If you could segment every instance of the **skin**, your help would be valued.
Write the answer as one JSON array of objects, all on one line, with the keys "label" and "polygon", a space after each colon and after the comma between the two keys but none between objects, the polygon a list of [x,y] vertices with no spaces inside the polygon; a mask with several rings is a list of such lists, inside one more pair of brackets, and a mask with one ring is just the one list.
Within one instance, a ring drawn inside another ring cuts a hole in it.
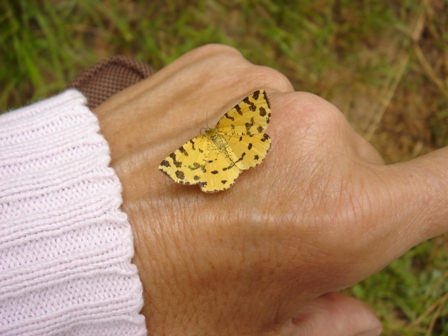
[{"label": "skin", "polygon": [[[361,301],[332,292],[352,285],[375,273],[420,242],[448,231],[448,147],[408,162],[386,166],[374,148],[354,131],[338,109],[318,96],[302,92],[294,92],[290,82],[280,73],[272,69],[251,64],[236,50],[227,46],[209,45],[189,52],[151,77],[113,96],[95,110],[103,133],[110,145],[113,166],[123,185],[123,210],[127,213],[134,232],[136,264],[143,284],[145,304],[143,310],[150,335],[362,335],[379,335],[382,326],[371,309]],[[213,126],[222,115],[243,97],[259,88],[265,88],[271,103],[272,117],[267,132],[273,140],[271,149],[262,165],[241,174],[232,189],[214,194],[205,194],[196,186],[179,186],[156,169],[162,160],[186,141],[199,134],[201,127]]]}]

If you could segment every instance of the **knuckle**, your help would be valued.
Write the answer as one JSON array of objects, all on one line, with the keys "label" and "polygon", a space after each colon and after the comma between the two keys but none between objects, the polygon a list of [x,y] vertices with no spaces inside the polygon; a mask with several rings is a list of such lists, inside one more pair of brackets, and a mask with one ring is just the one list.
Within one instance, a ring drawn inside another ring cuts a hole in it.
[{"label": "knuckle", "polygon": [[264,66],[254,66],[252,76],[252,80],[255,80],[260,85],[265,88],[269,88],[282,92],[294,91],[292,85],[285,75],[274,69]]},{"label": "knuckle", "polygon": [[203,46],[199,47],[192,51],[204,57],[217,55],[222,54],[229,54],[229,53],[241,56],[241,53],[236,49],[230,46],[221,44],[216,44],[210,43],[212,44],[207,44]]},{"label": "knuckle", "polygon": [[331,103],[320,97],[314,94],[305,92],[296,92],[294,98],[294,100],[291,105],[295,113],[299,114],[301,120],[305,121],[308,127],[313,125],[319,129],[319,132],[327,134],[332,134],[336,131],[341,130],[341,126],[347,123],[346,118],[338,108]]},{"label": "knuckle", "polygon": [[218,69],[222,70],[225,69],[227,76],[232,76],[234,82],[238,82],[239,85],[243,85],[254,89],[261,88],[270,88],[282,92],[288,92],[293,91],[292,85],[285,75],[274,69],[265,66],[255,65],[244,58],[238,50],[230,46],[219,44],[208,44],[195,49],[189,53],[191,57],[201,61],[208,60],[207,67],[212,66],[215,71]]}]

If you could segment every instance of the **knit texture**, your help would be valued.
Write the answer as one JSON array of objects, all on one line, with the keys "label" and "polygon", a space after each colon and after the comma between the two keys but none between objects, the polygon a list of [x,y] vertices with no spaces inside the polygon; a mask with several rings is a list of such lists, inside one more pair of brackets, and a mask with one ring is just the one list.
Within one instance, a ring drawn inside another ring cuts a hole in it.
[{"label": "knit texture", "polygon": [[69,90],[55,97],[0,116],[0,335],[146,335],[144,315],[139,314],[143,304],[142,289],[136,266],[130,262],[134,252],[132,232],[127,217],[119,208],[121,204],[121,185],[113,169],[109,167],[110,157],[107,143],[99,133],[98,121],[85,105],[86,99],[77,90]]}]

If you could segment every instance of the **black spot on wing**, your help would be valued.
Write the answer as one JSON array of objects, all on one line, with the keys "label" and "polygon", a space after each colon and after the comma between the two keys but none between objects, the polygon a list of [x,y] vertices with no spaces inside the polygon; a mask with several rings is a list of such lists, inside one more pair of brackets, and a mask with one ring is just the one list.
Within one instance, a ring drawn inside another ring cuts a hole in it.
[{"label": "black spot on wing", "polygon": [[188,167],[191,171],[199,169],[201,166],[198,162],[194,162],[193,164],[188,166]]},{"label": "black spot on wing", "polygon": [[182,145],[179,149],[179,150],[183,155],[188,156],[188,153]]},{"label": "black spot on wing", "polygon": [[243,160],[246,155],[246,154],[244,151],[241,155],[241,156],[235,163],[235,164]]},{"label": "black spot on wing", "polygon": [[163,160],[160,164],[160,166],[169,167],[171,166],[169,162],[167,160]]},{"label": "black spot on wing", "polygon": [[176,177],[180,179],[180,180],[184,180],[185,178],[185,176],[183,172],[178,170],[175,172]]},{"label": "black spot on wing", "polygon": [[176,153],[171,153],[169,157],[173,160],[173,164],[178,168],[179,168],[183,165],[182,164],[179,160],[178,162],[175,154]]},{"label": "black spot on wing", "polygon": [[268,107],[270,108],[270,102],[267,96],[266,91],[263,92],[263,93],[265,101],[266,101]]},{"label": "black spot on wing", "polygon": [[264,135],[263,133],[263,138],[260,140],[263,142],[267,141],[269,138],[269,136],[265,133]]},{"label": "black spot on wing", "polygon": [[212,171],[210,173],[215,175],[218,174],[218,171],[216,170]]},{"label": "black spot on wing", "polygon": [[253,95],[252,95],[255,100],[258,100],[260,92],[260,90],[258,90],[254,92]]},{"label": "black spot on wing", "polygon": [[248,151],[249,149],[250,151],[253,146],[252,143],[249,143],[248,147]]},{"label": "black spot on wing", "polygon": [[227,113],[223,116],[226,117],[226,118],[231,120],[234,121],[234,118]]},{"label": "black spot on wing", "polygon": [[195,181],[199,180],[201,178],[197,175],[195,175],[194,178]]},{"label": "black spot on wing", "polygon": [[189,142],[190,142],[192,146],[192,150],[196,150],[195,147],[195,143],[192,138]]},{"label": "black spot on wing", "polygon": [[228,166],[223,168],[223,169],[221,170],[226,171],[234,167],[236,165],[233,163]]},{"label": "black spot on wing", "polygon": [[246,132],[249,133],[251,127],[253,127],[255,123],[254,120],[254,118],[251,118],[251,122],[249,123],[245,123]]},{"label": "black spot on wing", "polygon": [[260,107],[259,111],[260,110],[259,114],[261,114],[259,115],[263,117],[267,115],[265,114],[267,114],[265,109],[264,107]]},{"label": "black spot on wing", "polygon": [[254,158],[255,161],[258,161],[259,160],[259,156],[257,155],[255,155]]},{"label": "black spot on wing", "polygon": [[237,112],[238,114],[243,115],[241,108],[238,103],[234,108]]},{"label": "black spot on wing", "polygon": [[256,107],[254,103],[249,100],[249,97],[247,97],[243,99],[243,102],[249,105],[249,110],[253,111],[252,112],[256,110]]},{"label": "black spot on wing", "polygon": [[263,127],[262,126],[258,126],[257,129],[258,132],[261,133],[263,132]]},{"label": "black spot on wing", "polygon": [[[209,193],[214,193],[220,191],[226,190],[230,188],[235,182],[235,180],[231,181],[227,180],[221,180],[222,187],[217,189],[211,190],[206,190],[202,189],[204,192]],[[208,184],[206,182],[200,183],[198,184],[202,187],[201,188],[206,186]]]}]

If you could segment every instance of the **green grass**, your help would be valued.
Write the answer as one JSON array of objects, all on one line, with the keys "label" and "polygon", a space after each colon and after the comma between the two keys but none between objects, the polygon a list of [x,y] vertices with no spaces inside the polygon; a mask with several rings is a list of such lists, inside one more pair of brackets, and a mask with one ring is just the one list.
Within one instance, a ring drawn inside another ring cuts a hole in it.
[{"label": "green grass", "polygon": [[[447,0],[433,0],[428,7],[422,7],[419,1],[329,0],[277,1],[272,0],[198,1],[193,5],[186,1],[91,0],[71,1],[39,1],[18,0],[0,2],[0,111],[13,109],[59,92],[82,70],[111,55],[119,54],[130,55],[159,69],[191,49],[209,43],[223,43],[237,48],[251,62],[270,66],[284,73],[298,90],[310,91],[330,100],[340,108],[358,132],[367,137],[388,162],[404,161],[448,144],[448,97],[443,87],[447,90],[448,20],[448,4]],[[371,304],[385,324],[384,335],[448,335],[448,238],[441,237],[420,245],[377,274],[347,291]],[[419,57],[411,38],[415,22],[420,21],[422,28],[416,42],[425,59]]]},{"label": "green grass", "polygon": [[448,252],[447,245],[448,239],[442,237],[434,240],[423,243],[413,249],[397,260],[391,263],[387,268],[353,287],[345,292],[353,294],[364,301],[370,304],[381,318],[385,327],[384,335],[448,335]]},{"label": "green grass", "polygon": [[[273,67],[287,74],[297,89],[312,90],[316,92],[337,90],[335,86],[341,74],[363,80],[373,80],[387,76],[387,69],[378,67],[373,57],[361,64],[357,62],[359,51],[375,41],[375,34],[397,30],[394,26],[398,19],[394,14],[394,9],[369,0],[361,7],[357,1],[297,1],[295,5],[274,1],[239,1],[229,2],[225,5],[217,1],[198,1],[195,6],[178,5],[179,1],[168,1],[163,5],[150,1],[20,1],[2,3],[0,22],[1,61],[4,66],[0,76],[0,85],[4,87],[0,101],[3,108],[17,107],[30,100],[46,96],[60,89],[82,69],[111,54],[127,54],[149,63],[156,68],[161,68],[189,50],[207,43],[223,43],[236,47],[252,62]],[[334,79],[330,85],[325,84],[330,76]]]}]

